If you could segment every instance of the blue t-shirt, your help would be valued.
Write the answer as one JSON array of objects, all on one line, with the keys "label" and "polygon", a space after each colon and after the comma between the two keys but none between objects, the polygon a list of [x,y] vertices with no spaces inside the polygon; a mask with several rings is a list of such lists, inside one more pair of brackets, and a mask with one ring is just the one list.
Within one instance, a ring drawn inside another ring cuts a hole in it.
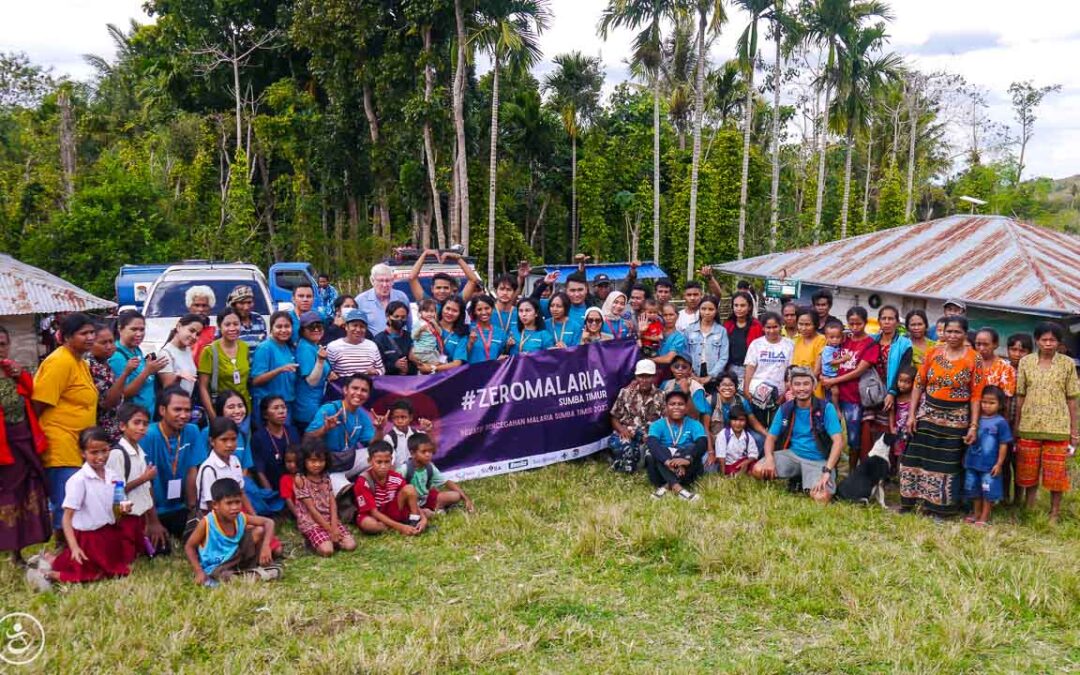
[{"label": "blue t-shirt", "polygon": [[[793,423],[794,427],[788,449],[800,458],[812,461],[820,461],[826,459],[820,452],[812,430],[811,417],[811,407],[801,408],[796,403],[793,414]],[[831,402],[825,404],[824,415],[824,424],[826,432],[831,436],[842,432],[842,427],[836,410]],[[775,416],[768,432],[782,441],[786,433],[783,427],[783,415],[778,412]]]},{"label": "blue t-shirt", "polygon": [[573,347],[580,344],[582,326],[578,323],[568,318],[559,324],[551,320],[547,321],[548,329],[552,336],[552,345],[563,342],[566,347]]},{"label": "blue t-shirt", "polygon": [[468,333],[461,335],[444,329],[440,332],[443,340],[443,351],[448,362],[459,361],[463,363],[468,361],[468,353],[467,349]]},{"label": "blue t-shirt", "polygon": [[352,412],[345,411],[341,414],[343,407],[341,400],[323,404],[318,410],[306,431],[313,432],[323,428],[326,418],[338,415],[338,423],[335,427],[328,429],[323,437],[324,444],[331,452],[341,452],[350,447],[366,446],[374,436],[375,431],[373,423],[367,410],[361,408]]},{"label": "blue t-shirt", "polygon": [[681,332],[676,330],[662,340],[657,351],[657,356],[664,356],[673,353],[687,353],[687,345],[685,335]]},{"label": "blue t-shirt", "polygon": [[296,360],[298,366],[292,410],[292,418],[306,423],[311,421],[322,402],[326,384],[331,370],[329,363],[324,361],[321,376],[317,385],[312,386],[307,382],[307,378],[315,368],[317,364],[319,345],[306,339],[301,339],[296,350]]},{"label": "blue t-shirt", "polygon": [[529,330],[521,331],[515,330],[511,334],[515,342],[509,353],[513,355],[545,350],[554,346],[554,341],[550,332],[546,330]]},{"label": "blue t-shirt", "polygon": [[505,311],[497,309],[493,309],[491,317],[491,323],[499,328],[505,333],[511,333],[516,330],[518,323],[518,313],[516,307],[512,307],[509,311]]},{"label": "blue t-shirt", "polygon": [[997,462],[999,447],[1001,443],[1009,443],[1013,441],[1010,427],[1007,421],[1000,415],[980,418],[976,442],[967,449],[964,460],[964,467],[975,471],[986,472],[991,471]]},{"label": "blue t-shirt", "polygon": [[676,381],[669,379],[661,383],[660,389],[665,392],[677,390],[682,391],[690,396],[695,409],[699,415],[708,415],[712,413],[712,407],[705,394],[704,388],[699,385],[691,385],[691,391],[684,391],[682,387]]},{"label": "blue t-shirt", "polygon": [[[497,359],[501,354],[507,338],[506,334],[497,325],[493,325],[487,331],[475,326],[470,330],[477,335],[471,350],[470,348],[467,353],[467,363],[478,363]],[[464,346],[468,347],[468,335]]]},{"label": "blue t-shirt", "polygon": [[[157,474],[151,483],[157,513],[162,514],[185,510],[187,507],[183,497],[184,482],[189,469],[196,467],[203,462],[208,453],[203,436],[196,425],[189,423],[184,426],[177,437],[167,440],[161,430],[161,423],[155,423],[150,426],[140,444],[146,455],[147,462],[157,467]],[[179,496],[172,499],[168,499],[170,481],[179,480]]]},{"label": "blue t-shirt", "polygon": [[664,447],[679,447],[694,443],[699,439],[708,437],[704,427],[698,420],[685,416],[680,423],[670,422],[666,417],[662,417],[651,423],[647,435],[658,439]]},{"label": "blue t-shirt", "polygon": [[614,339],[624,339],[634,337],[634,331],[632,325],[627,320],[620,318],[615,319],[605,319],[603,322],[602,332],[613,336]]},{"label": "blue t-shirt", "polygon": [[[252,379],[285,365],[297,362],[293,347],[289,345],[280,343],[273,339],[269,339],[264,341],[257,347],[251,360],[250,376]],[[254,412],[258,414],[259,401],[271,395],[281,396],[287,403],[294,401],[296,394],[296,373],[287,371],[275,375],[269,382],[251,388]]]},{"label": "blue t-shirt", "polygon": [[[138,346],[130,350],[117,341],[115,353],[108,359],[108,364],[117,378],[121,377],[128,360],[139,357],[140,361],[137,368],[129,374],[125,381],[125,385],[129,384],[141,374],[147,365],[142,351]],[[127,397],[127,401],[140,405],[150,412],[152,418],[156,412],[155,401],[155,381],[156,375],[151,374],[146,379],[141,387],[134,397]]]}]

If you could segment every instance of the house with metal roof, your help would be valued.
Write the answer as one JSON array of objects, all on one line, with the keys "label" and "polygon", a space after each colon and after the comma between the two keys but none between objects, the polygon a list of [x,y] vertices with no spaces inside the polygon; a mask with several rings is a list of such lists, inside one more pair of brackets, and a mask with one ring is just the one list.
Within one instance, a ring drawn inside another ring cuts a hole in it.
[{"label": "house with metal roof", "polygon": [[113,308],[116,304],[97,297],[58,277],[38,268],[25,264],[6,254],[0,254],[0,324],[10,332],[12,343],[12,358],[25,366],[36,367],[40,359],[37,315]]},{"label": "house with metal roof", "polygon": [[822,287],[835,293],[834,315],[842,316],[849,306],[862,305],[872,311],[883,304],[896,305],[903,314],[917,307],[926,311],[932,323],[943,314],[942,304],[949,298],[964,301],[972,327],[993,326],[1004,336],[1011,332],[1030,330],[1037,321],[1052,317],[1069,326],[1073,333],[1080,331],[1080,237],[1026,223],[1004,216],[957,215],[798,249],[717,265],[715,269],[740,277],[800,281],[800,300],[808,303],[813,292]]}]

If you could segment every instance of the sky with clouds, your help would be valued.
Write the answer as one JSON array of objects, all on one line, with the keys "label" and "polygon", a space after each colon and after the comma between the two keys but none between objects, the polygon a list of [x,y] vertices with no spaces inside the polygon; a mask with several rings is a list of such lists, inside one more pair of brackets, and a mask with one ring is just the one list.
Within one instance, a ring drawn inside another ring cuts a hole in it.
[{"label": "sky with clouds", "polygon": [[[1012,81],[1031,79],[1037,84],[1062,84],[1062,91],[1048,98],[1039,111],[1035,137],[1029,149],[1028,173],[1058,177],[1080,174],[1080,70],[1080,5],[1077,0],[1029,0],[1025,3],[1003,0],[891,0],[895,20],[890,25],[891,47],[922,71],[948,70],[989,91],[991,119],[1014,126],[1006,89]],[[55,72],[83,79],[91,74],[81,54],[112,55],[113,46],[104,26],[109,22],[126,27],[131,19],[149,21],[142,10],[142,0],[4,0],[0,34],[0,51],[25,51],[35,62],[53,67]],[[572,49],[602,58],[609,84],[628,78],[626,65],[631,33],[619,30],[604,43],[596,36],[595,27],[606,0],[549,0],[554,20],[541,39],[546,59]],[[714,63],[724,60],[734,53],[734,43],[746,20],[743,14],[732,10],[723,34],[714,44],[711,53]],[[537,66],[538,77],[550,69],[549,61]]]}]

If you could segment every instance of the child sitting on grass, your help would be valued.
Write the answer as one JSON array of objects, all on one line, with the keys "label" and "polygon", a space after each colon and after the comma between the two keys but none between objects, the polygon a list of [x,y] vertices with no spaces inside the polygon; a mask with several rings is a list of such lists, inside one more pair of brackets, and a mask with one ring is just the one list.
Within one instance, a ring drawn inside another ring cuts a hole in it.
[{"label": "child sitting on grass", "polygon": [[55,557],[43,553],[39,567],[27,570],[27,580],[39,591],[49,590],[53,581],[66,583],[95,581],[111,577],[127,576],[137,553],[116,523],[119,518],[131,512],[132,503],[126,500],[118,502],[114,500],[116,485],[122,483],[121,478],[106,467],[110,452],[109,436],[100,427],[90,427],[79,435],[79,445],[84,461],[83,466],[66,481],[62,527],[67,546]]},{"label": "child sitting on grass", "polygon": [[282,455],[284,471],[279,482],[279,494],[285,502],[288,510],[294,519],[296,518],[297,506],[295,498],[294,481],[302,462],[302,451],[300,445],[291,445]]},{"label": "child sitting on grass", "polygon": [[157,473],[156,467],[148,464],[145,453],[139,444],[146,434],[150,424],[148,410],[136,404],[124,403],[118,408],[117,417],[122,435],[116,446],[111,450],[106,467],[124,481],[124,489],[128,499],[132,502],[131,514],[122,516],[117,524],[137,554],[142,552],[151,557],[159,551],[167,551],[168,541],[167,532],[157,519],[151,484]]},{"label": "child sitting on grass", "polygon": [[[387,415],[392,427],[382,435],[382,439],[390,443],[394,450],[393,466],[399,466],[407,462],[410,456],[408,441],[414,435],[421,432],[426,433],[432,429],[432,424],[429,420],[422,418],[416,419],[416,429],[413,428],[414,412],[411,403],[406,399],[399,399],[391,405]],[[383,426],[380,420],[375,438],[378,439]]]},{"label": "child sitting on grass", "polygon": [[420,507],[416,489],[407,484],[403,476],[393,470],[393,448],[385,441],[375,441],[368,449],[370,467],[357,478],[354,488],[357,508],[357,525],[364,534],[380,534],[388,530],[395,530],[407,536],[413,536],[422,533],[427,526],[427,520]]},{"label": "child sitting on grass", "polygon": [[248,574],[260,580],[273,580],[281,577],[281,567],[273,563],[271,543],[274,533],[273,519],[243,513],[245,496],[241,485],[234,478],[220,478],[210,486],[211,510],[198,524],[185,545],[185,552],[195,574],[195,581],[197,585],[214,586],[219,582],[228,580],[237,574]]},{"label": "child sitting on grass", "polygon": [[428,517],[462,501],[468,513],[474,512],[474,504],[462,488],[453,481],[447,480],[432,462],[436,448],[434,442],[427,434],[417,433],[409,438],[408,444],[411,457],[408,461],[398,467],[398,472],[404,477],[405,482],[417,491],[419,503]]},{"label": "child sitting on grass", "polygon": [[317,555],[328,558],[337,549],[351,551],[356,548],[356,541],[344,525],[339,521],[337,505],[327,471],[330,460],[329,451],[317,438],[304,445],[303,469],[295,478],[295,492],[297,528]]},{"label": "child sitting on grass", "polygon": [[1002,415],[1005,403],[1005,392],[997,386],[986,386],[983,390],[980,406],[980,416],[976,442],[967,449],[964,458],[964,495],[973,501],[973,512],[965,518],[966,522],[982,527],[988,525],[992,506],[1003,498],[1002,469],[1007,457],[1008,445],[1013,439],[1009,425]]},{"label": "child sitting on grass", "polygon": [[760,450],[755,439],[747,430],[748,414],[741,404],[733,405],[728,414],[729,426],[719,431],[716,435],[712,451],[708,453],[705,466],[706,472],[716,472],[722,466],[725,477],[750,472],[760,455]]}]

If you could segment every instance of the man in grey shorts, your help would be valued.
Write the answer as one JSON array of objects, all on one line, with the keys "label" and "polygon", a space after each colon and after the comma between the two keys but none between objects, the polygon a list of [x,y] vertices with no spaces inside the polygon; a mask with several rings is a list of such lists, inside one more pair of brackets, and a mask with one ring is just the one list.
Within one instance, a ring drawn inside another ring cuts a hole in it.
[{"label": "man in grey shorts", "polygon": [[794,399],[782,405],[774,418],[765,441],[764,457],[753,466],[752,475],[761,480],[790,478],[801,476],[802,486],[821,502],[828,502],[836,490],[836,469],[843,447],[843,428],[838,414],[832,403],[814,399],[815,376],[808,368],[794,367],[789,370],[790,386]]}]

